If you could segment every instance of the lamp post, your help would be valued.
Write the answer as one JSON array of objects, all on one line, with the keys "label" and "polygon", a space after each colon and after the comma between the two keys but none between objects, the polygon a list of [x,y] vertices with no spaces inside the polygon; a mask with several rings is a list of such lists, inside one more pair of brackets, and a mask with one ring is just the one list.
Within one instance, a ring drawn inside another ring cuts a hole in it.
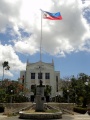
[{"label": "lamp post", "polygon": [[88,81],[87,82],[86,80],[85,85],[88,86]]},{"label": "lamp post", "polygon": [[87,79],[88,80],[84,83],[85,85],[85,95],[83,103],[83,107],[86,107],[87,105],[88,94],[87,90],[88,92],[88,86],[87,88],[89,80]]},{"label": "lamp post", "polygon": [[55,102],[57,102],[57,94],[55,97]]},{"label": "lamp post", "polygon": [[74,88],[74,101],[75,105],[77,103],[76,99],[77,100],[76,88]]},{"label": "lamp post", "polygon": [[11,88],[11,104],[12,102],[12,96],[13,90]]},{"label": "lamp post", "polygon": [[67,88],[67,101],[69,104],[69,90]]}]

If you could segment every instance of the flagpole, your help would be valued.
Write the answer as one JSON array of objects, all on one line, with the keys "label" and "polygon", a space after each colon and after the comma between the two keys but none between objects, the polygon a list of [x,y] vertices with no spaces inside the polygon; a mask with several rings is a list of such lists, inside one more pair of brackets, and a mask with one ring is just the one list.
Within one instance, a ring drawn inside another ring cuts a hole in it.
[{"label": "flagpole", "polygon": [[41,12],[41,32],[40,45],[40,67],[39,65],[40,73],[40,79],[39,83],[43,82],[42,81],[41,78],[42,80],[41,76],[41,72],[42,60],[42,10]]},{"label": "flagpole", "polygon": [[42,61],[42,10],[41,12],[41,32],[40,45],[40,61]]}]

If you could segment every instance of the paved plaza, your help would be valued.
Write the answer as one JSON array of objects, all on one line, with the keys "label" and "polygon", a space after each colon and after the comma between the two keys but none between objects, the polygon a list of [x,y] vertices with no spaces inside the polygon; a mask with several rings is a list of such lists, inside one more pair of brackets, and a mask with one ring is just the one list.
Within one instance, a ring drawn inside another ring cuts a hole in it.
[{"label": "paved plaza", "polygon": [[[90,120],[90,115],[86,114],[82,115],[83,114],[78,114],[72,115],[68,114],[64,114],[63,113],[62,118],[61,120]],[[20,120],[18,116],[14,116],[8,117],[2,114],[0,114],[0,120]],[[23,119],[22,118],[22,120],[23,120]],[[24,120],[25,120],[25,119],[24,118]]]},{"label": "paved plaza", "polygon": [[84,114],[84,115],[79,114],[77,115],[63,115],[63,116],[62,120],[90,120],[90,116],[88,114]]}]

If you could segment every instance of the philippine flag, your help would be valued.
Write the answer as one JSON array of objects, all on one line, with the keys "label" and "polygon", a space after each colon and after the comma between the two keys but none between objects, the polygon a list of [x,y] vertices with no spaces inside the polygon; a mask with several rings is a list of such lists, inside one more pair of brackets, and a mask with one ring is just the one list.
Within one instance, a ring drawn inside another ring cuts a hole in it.
[{"label": "philippine flag", "polygon": [[61,16],[60,12],[55,13],[51,13],[46,11],[41,10],[43,13],[43,17],[44,19],[55,20],[62,20],[62,16]]}]

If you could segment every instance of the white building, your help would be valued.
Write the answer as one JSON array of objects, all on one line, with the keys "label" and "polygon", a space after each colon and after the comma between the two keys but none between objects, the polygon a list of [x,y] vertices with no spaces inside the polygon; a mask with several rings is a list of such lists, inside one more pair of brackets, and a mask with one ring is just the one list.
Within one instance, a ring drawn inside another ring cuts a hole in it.
[{"label": "white building", "polygon": [[25,87],[29,89],[30,93],[29,95],[32,95],[31,88],[32,85],[39,85],[40,80],[42,80],[43,84],[44,85],[46,86],[47,85],[51,86],[51,93],[50,97],[55,97],[57,92],[58,92],[58,82],[60,79],[60,73],[59,71],[55,71],[53,59],[51,63],[49,63],[41,62],[41,61],[34,63],[28,63],[27,61],[26,69],[25,71],[21,71],[20,74],[20,78],[24,77],[24,80],[20,80],[21,83],[22,81],[22,85],[23,83]]}]

